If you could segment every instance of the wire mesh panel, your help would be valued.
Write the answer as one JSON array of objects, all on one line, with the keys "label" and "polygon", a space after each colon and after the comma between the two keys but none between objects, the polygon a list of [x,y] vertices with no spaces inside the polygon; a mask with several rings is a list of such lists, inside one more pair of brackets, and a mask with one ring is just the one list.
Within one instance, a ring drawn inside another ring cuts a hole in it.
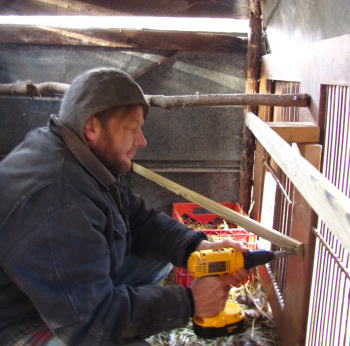
[{"label": "wire mesh panel", "polygon": [[[317,238],[315,251],[314,270],[312,284],[309,314],[307,336],[307,345],[350,345],[350,259],[348,251],[342,246],[324,222],[320,218],[317,230],[314,230]],[[326,92],[324,149],[322,170],[324,175],[340,190],[350,198],[350,182],[349,178],[350,162],[350,87],[326,86]]]}]

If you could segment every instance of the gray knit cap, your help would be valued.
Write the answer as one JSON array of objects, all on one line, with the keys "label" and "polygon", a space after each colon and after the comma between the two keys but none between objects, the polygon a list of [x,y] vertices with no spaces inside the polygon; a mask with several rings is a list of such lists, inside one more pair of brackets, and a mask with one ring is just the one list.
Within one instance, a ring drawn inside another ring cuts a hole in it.
[{"label": "gray knit cap", "polygon": [[72,130],[84,141],[83,131],[83,127],[86,120],[89,116],[118,106],[133,105],[142,105],[145,117],[148,113],[150,107],[146,100],[142,90],[138,84],[126,73],[118,69],[106,67],[101,67],[89,70],[75,78],[66,93],[62,101],[59,116],[60,121],[66,126]]}]

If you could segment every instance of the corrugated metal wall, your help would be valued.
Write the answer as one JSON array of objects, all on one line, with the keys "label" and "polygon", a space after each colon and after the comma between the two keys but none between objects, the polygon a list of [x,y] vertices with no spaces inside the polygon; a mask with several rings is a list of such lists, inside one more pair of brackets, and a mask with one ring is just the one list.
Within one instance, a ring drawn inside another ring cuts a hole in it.
[{"label": "corrugated metal wall", "polygon": [[[134,75],[139,75],[139,71],[147,71],[136,79],[147,95],[173,95],[219,93],[243,93],[245,86],[245,53],[223,53],[175,52],[169,56],[169,51],[143,51],[99,48],[95,47],[43,46],[11,44],[2,44],[0,52],[0,83],[11,83],[20,80],[30,80],[34,83],[50,81],[70,83],[74,76],[88,68],[99,66],[114,66]],[[135,160],[159,172],[187,187],[218,201],[237,201],[236,177],[240,168],[243,107],[196,107],[176,109],[169,111],[159,108],[152,108],[150,115],[145,124],[144,131],[149,146],[137,154]],[[50,113],[58,113],[60,98],[46,98],[34,99],[22,97],[0,97],[1,122],[0,151],[3,156],[20,141],[28,130],[46,123]],[[127,179],[134,190],[144,196],[148,203],[169,213],[171,212],[171,203],[182,200],[177,196],[131,173]],[[157,67],[148,71],[148,67],[158,61],[162,61]],[[178,168],[174,174],[172,168]]]}]

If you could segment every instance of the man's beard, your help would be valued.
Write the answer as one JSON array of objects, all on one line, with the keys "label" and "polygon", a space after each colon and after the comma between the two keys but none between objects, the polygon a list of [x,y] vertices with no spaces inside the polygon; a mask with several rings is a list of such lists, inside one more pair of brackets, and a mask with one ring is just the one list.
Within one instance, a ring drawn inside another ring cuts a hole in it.
[{"label": "man's beard", "polygon": [[115,176],[121,175],[125,175],[131,168],[130,164],[122,160],[119,153],[112,153],[110,149],[110,144],[112,141],[110,140],[111,136],[106,130],[104,135],[99,143],[95,149],[91,148],[91,150],[95,155],[110,172]]},{"label": "man's beard", "polygon": [[113,176],[124,175],[131,169],[130,165],[125,163],[121,161],[118,155],[114,155],[113,159],[106,157],[105,152],[101,153],[98,149],[91,149],[91,150],[95,155],[102,163],[112,174]]}]

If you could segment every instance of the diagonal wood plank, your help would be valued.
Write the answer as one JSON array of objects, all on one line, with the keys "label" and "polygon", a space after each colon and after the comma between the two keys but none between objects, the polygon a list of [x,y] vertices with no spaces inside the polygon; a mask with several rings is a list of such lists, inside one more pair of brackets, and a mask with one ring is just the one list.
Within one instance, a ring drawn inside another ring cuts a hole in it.
[{"label": "diagonal wood plank", "polygon": [[219,216],[244,228],[264,238],[274,244],[294,253],[300,257],[303,253],[303,245],[302,243],[275,230],[264,226],[252,219],[220,204],[204,196],[182,186],[160,175],[133,162],[133,171],[167,189],[178,195],[180,195],[186,199],[199,205],[204,208],[205,208]]},{"label": "diagonal wood plank", "polygon": [[245,117],[245,122],[256,138],[262,145],[288,177],[314,210],[325,222],[331,229],[347,250],[350,251],[350,200],[319,172],[306,160],[299,154],[294,151],[283,139],[253,113],[247,113]]}]

